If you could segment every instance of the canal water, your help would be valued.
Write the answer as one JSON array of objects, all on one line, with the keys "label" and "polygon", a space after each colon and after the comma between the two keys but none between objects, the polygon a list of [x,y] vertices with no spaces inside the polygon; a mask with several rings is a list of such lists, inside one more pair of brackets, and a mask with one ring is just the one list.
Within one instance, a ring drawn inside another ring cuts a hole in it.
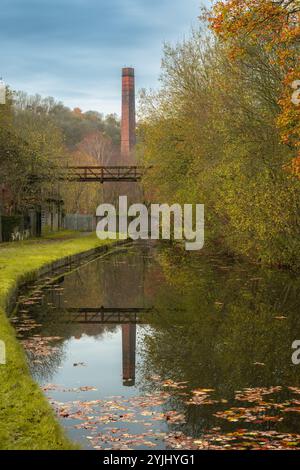
[{"label": "canal water", "polygon": [[186,253],[173,247],[142,243],[120,249],[109,255],[98,258],[51,282],[35,283],[20,299],[18,310],[12,319],[19,338],[25,348],[33,377],[40,384],[68,435],[85,449],[300,449],[300,367],[292,364],[292,343],[300,337],[300,279],[290,273],[261,268],[204,253]]}]

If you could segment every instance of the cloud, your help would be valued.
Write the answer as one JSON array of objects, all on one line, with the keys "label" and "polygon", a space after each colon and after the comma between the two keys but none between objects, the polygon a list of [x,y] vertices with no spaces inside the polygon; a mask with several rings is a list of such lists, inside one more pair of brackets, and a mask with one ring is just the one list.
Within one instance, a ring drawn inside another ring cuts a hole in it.
[{"label": "cloud", "polygon": [[0,31],[1,51],[1,65],[0,74],[14,89],[54,96],[72,107],[79,106],[86,110],[92,108],[106,113],[113,112],[119,113],[120,105],[120,69],[126,65],[136,66],[137,87],[156,86],[160,66],[162,43],[166,41],[174,42],[188,32],[199,11],[198,0],[2,0],[2,22]]}]

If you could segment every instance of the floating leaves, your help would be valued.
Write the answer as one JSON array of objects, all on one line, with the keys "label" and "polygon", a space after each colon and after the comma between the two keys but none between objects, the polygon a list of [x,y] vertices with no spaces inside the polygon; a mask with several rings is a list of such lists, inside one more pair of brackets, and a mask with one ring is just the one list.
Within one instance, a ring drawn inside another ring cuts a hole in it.
[{"label": "floating leaves", "polygon": [[278,416],[271,416],[265,415],[266,411],[269,407],[267,406],[258,406],[250,408],[241,407],[231,408],[228,410],[216,412],[213,416],[224,419],[230,422],[237,422],[242,420],[248,423],[254,423],[259,424],[265,422],[279,422],[283,420],[283,418]]},{"label": "floating leaves", "polygon": [[266,388],[260,387],[262,388],[247,388],[242,391],[240,391],[236,392],[235,399],[239,401],[243,401],[252,403],[253,402],[262,402],[265,396],[277,393],[281,391],[282,387],[278,386],[276,387]]},{"label": "floating leaves", "polygon": [[41,357],[50,356],[56,349],[52,342],[57,342],[63,338],[56,336],[50,337],[35,335],[27,339],[22,339],[21,341],[26,351],[29,352],[37,357]]},{"label": "floating leaves", "polygon": [[167,421],[174,424],[181,423],[186,423],[186,419],[184,414],[176,412],[177,411],[169,411],[165,413],[165,417]]},{"label": "floating leaves", "polygon": [[[211,388],[197,388],[188,392],[188,383],[170,380],[161,380],[159,376],[155,376],[154,384],[162,389],[144,395],[127,398],[120,396],[86,401],[78,400],[62,403],[52,400],[51,402],[57,414],[63,421],[66,427],[71,427],[85,434],[88,448],[99,450],[120,450],[162,448],[192,450],[289,450],[300,449],[300,435],[296,434],[281,433],[277,430],[268,429],[273,425],[278,426],[285,418],[287,413],[300,412],[300,400],[295,395],[300,395],[300,389],[296,387],[288,387],[287,392],[295,396],[288,400],[277,402],[276,395],[284,390],[281,386],[246,388],[235,393],[235,402],[245,402],[246,406],[232,406],[228,409],[216,410],[216,406],[221,407],[228,403],[227,399],[214,399],[215,390]],[[213,406],[212,415],[216,418],[238,426],[236,431],[223,433],[221,427],[213,427],[195,436],[182,433],[182,426],[189,427],[189,415],[185,412],[191,404],[201,409],[209,405]],[[57,391],[62,392],[84,392],[97,391],[93,386],[83,386],[75,388],[65,388],[59,385],[49,384],[43,387],[45,392]],[[174,397],[179,401],[179,410],[171,409]],[[251,428],[255,425],[267,426],[266,430],[257,430]],[[188,400],[181,398],[183,390],[191,396]],[[247,424],[251,429],[242,429],[240,423]]]},{"label": "floating leaves", "polygon": [[218,401],[209,399],[209,393],[214,392],[214,389],[198,389],[193,391],[192,392],[193,396],[186,403],[186,404],[191,405],[210,405],[218,403]]},{"label": "floating leaves", "polygon": [[[55,384],[48,384],[44,386],[43,385],[42,390],[46,392],[49,391],[69,392],[84,392],[97,391],[97,388],[96,388],[92,386],[84,386],[72,388],[65,388],[62,386]],[[93,402],[90,403],[97,403],[97,401]]]},{"label": "floating leaves", "polygon": [[[94,449],[111,449],[154,448],[159,446],[168,434],[161,431],[160,426],[179,426],[187,422],[185,414],[174,410],[161,411],[160,407],[166,405],[171,395],[166,390],[162,390],[140,396],[128,398],[122,397],[109,397],[105,399],[98,399],[87,401],[76,400],[62,403],[52,399],[50,401],[57,414],[64,422],[67,427],[69,421],[72,427],[84,433],[90,433],[86,438]],[[59,391],[57,392],[92,391],[93,387],[66,388],[60,385],[50,384],[43,386],[45,392]],[[131,427],[136,427],[140,431],[142,426],[143,431],[137,433],[121,425],[125,423]]]},{"label": "floating leaves", "polygon": [[203,434],[200,438],[194,439],[179,432],[170,434],[166,438],[166,442],[169,448],[175,449],[194,450],[292,450],[299,449],[300,445],[300,435],[292,434],[279,433],[275,431],[250,431],[245,429],[241,429],[232,433],[221,434],[217,431]]},{"label": "floating leaves", "polygon": [[187,382],[175,382],[172,380],[167,380],[163,382],[162,381],[162,386],[166,388],[177,389],[186,389],[187,385]]},{"label": "floating leaves", "polygon": [[[68,387],[51,383],[44,385],[43,389],[65,428],[75,430],[87,448],[113,450],[147,449],[222,450],[259,450],[300,449],[300,435],[279,432],[288,429],[288,421],[293,413],[298,418],[300,411],[300,387],[249,387],[235,392],[234,396],[220,397],[220,391],[200,383],[192,386],[179,375],[171,378],[154,375],[147,377],[151,392],[131,397],[116,396],[100,397],[97,388],[92,385],[79,382],[80,372],[73,369],[86,367],[86,362],[71,362],[71,369],[76,378],[75,387]],[[39,361],[45,356],[50,356],[63,338],[57,336],[39,336],[41,325],[29,316],[29,311],[25,307],[13,321],[27,351],[33,362]],[[263,363],[250,361],[249,366],[263,368]],[[66,394],[66,400],[62,399],[62,394]],[[224,426],[231,431],[225,433]],[[222,307],[222,303],[216,302],[217,306]],[[223,427],[213,427],[217,423]],[[37,296],[33,302],[40,301]],[[208,430],[203,427],[209,423]],[[54,399],[48,395],[56,395]]]},{"label": "floating leaves", "polygon": [[90,386],[81,386],[83,387],[79,387],[79,391],[97,391],[97,388]]}]

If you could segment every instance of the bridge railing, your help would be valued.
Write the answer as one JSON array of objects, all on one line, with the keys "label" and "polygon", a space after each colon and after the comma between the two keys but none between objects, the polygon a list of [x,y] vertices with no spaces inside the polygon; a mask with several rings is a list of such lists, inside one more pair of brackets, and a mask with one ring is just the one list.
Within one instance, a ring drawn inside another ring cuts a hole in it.
[{"label": "bridge railing", "polygon": [[145,171],[145,168],[140,166],[69,166],[64,168],[59,176],[59,180],[81,182],[98,182],[102,183],[106,181],[108,182],[121,181],[135,182],[140,181]]}]

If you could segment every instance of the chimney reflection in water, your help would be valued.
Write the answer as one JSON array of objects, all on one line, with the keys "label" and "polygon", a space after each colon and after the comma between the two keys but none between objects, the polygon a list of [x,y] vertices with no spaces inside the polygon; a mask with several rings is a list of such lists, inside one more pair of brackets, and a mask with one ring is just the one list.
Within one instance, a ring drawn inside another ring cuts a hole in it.
[{"label": "chimney reflection in water", "polygon": [[136,324],[129,323],[122,325],[122,343],[123,365],[123,385],[128,387],[135,386],[135,377],[136,355]]}]

